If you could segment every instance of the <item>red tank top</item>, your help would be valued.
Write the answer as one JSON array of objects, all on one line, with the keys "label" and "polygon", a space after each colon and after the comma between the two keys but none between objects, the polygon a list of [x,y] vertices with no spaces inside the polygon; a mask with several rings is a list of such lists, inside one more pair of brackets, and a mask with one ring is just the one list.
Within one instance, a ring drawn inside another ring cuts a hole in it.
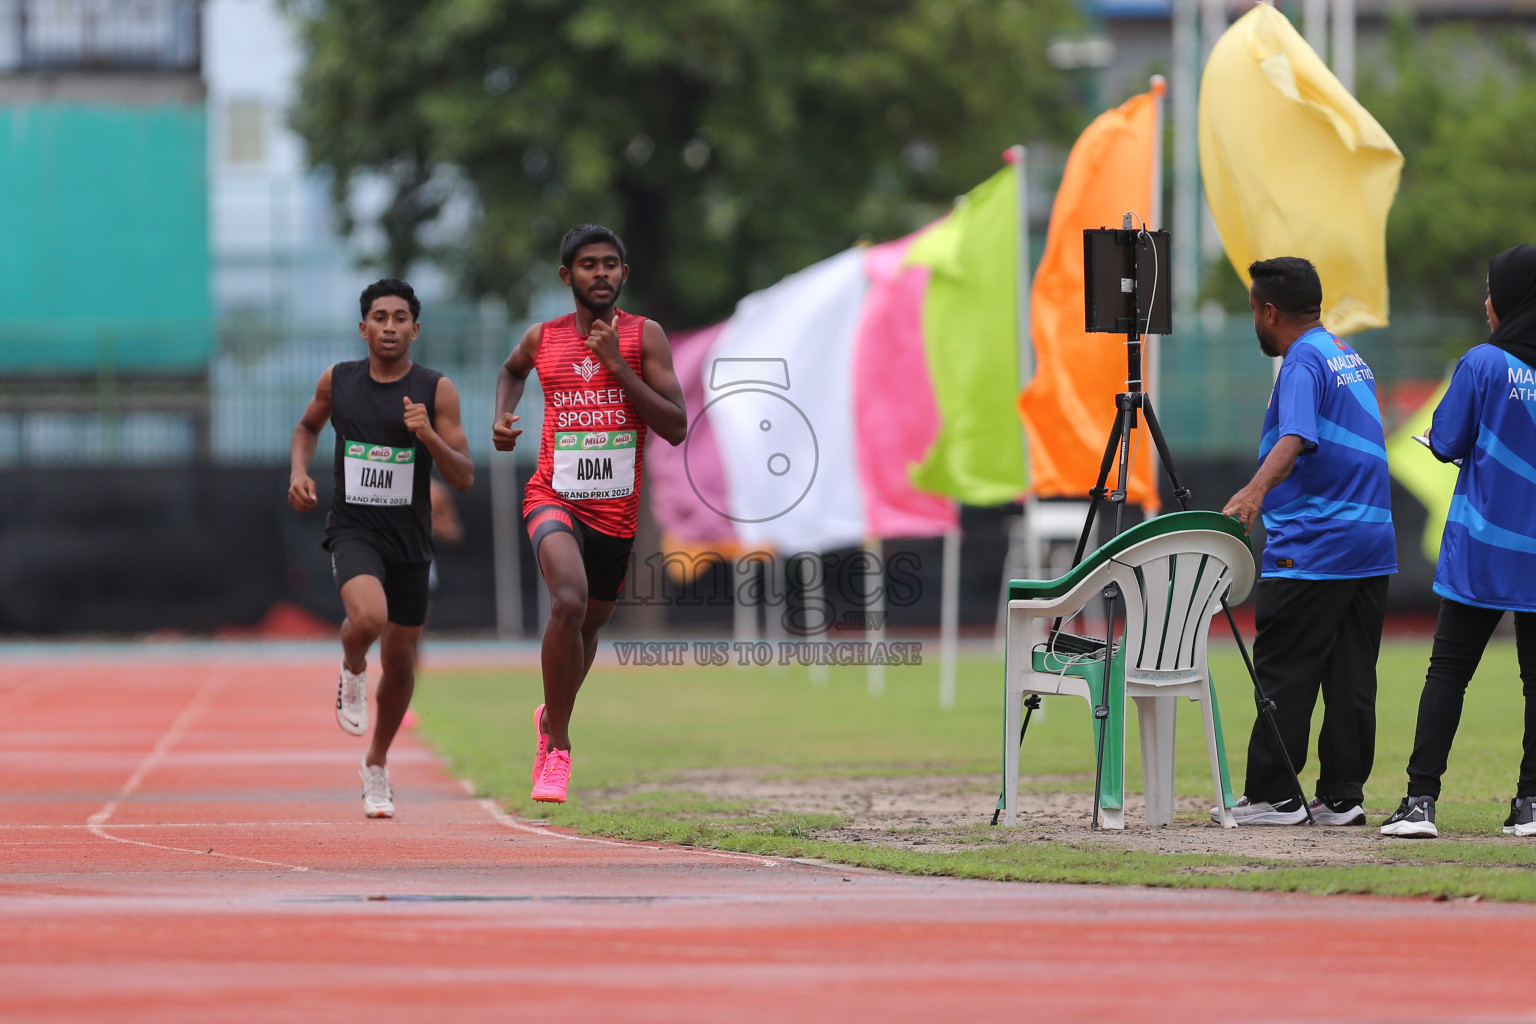
[{"label": "red tank top", "polygon": [[[567,508],[584,524],[600,532],[625,538],[636,535],[646,427],[627,393],[609,371],[587,350],[584,337],[577,332],[574,313],[542,324],[535,365],[545,402],[537,470],[525,489],[524,518],[537,506],[551,504]],[[642,330],[647,318],[614,311],[621,356],[638,375],[642,367]]]}]

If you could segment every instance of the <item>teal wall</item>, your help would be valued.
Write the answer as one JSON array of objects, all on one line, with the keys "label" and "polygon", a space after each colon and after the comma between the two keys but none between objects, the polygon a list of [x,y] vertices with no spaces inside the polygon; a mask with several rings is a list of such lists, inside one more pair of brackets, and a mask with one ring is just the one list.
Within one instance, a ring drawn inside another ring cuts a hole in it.
[{"label": "teal wall", "polygon": [[205,108],[198,104],[128,105],[52,103],[0,107],[0,375],[43,373],[84,374],[197,373],[207,366],[212,335]]}]

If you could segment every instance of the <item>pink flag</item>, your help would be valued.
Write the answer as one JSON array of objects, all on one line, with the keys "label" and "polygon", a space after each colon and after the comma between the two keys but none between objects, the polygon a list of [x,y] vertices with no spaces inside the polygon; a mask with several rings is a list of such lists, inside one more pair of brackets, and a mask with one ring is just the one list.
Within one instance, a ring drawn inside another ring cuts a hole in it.
[{"label": "pink flag", "polygon": [[669,540],[684,544],[711,544],[735,539],[731,521],[709,508],[728,509],[725,477],[709,416],[700,415],[706,404],[702,371],[724,324],[676,334],[670,340],[676,375],[681,384],[691,427],[684,444],[674,447],[650,437],[645,454],[645,488],[649,492],[652,511]]},{"label": "pink flag", "polygon": [[906,252],[919,233],[868,248],[863,266],[870,285],[855,334],[853,386],[858,462],[869,534],[880,538],[937,536],[958,524],[957,507],[950,499],[917,491],[910,481],[910,467],[920,463],[938,436],[940,420],[928,367],[922,331],[922,304],[930,272],[926,266],[903,267]]}]

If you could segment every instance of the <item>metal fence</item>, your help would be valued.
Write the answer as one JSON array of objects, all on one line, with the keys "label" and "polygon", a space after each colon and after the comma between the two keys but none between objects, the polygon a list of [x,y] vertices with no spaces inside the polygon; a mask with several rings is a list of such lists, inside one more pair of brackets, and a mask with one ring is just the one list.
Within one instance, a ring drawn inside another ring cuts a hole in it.
[{"label": "metal fence", "polygon": [[[1159,342],[1157,411],[1174,454],[1199,458],[1257,454],[1259,427],[1274,381],[1275,363],[1260,354],[1249,316],[1209,311],[1186,329]],[[1388,434],[1429,397],[1462,352],[1483,338],[1470,318],[1418,314],[1400,316],[1387,328],[1355,335],[1348,339],[1372,368]]]},{"label": "metal fence", "polygon": [[200,0],[0,0],[0,73],[76,71],[197,71],[201,62]]},{"label": "metal fence", "polygon": [[[336,362],[363,358],[367,347],[347,325],[275,325],[268,340],[253,342],[246,332],[223,332],[209,373],[210,455],[216,462],[254,464],[286,461],[292,432],[324,369]],[[476,462],[488,459],[497,373],[522,327],[513,327],[495,311],[472,307],[435,309],[412,350],[413,358],[449,376],[461,398],[461,413]],[[532,385],[520,406],[521,425],[532,438],[542,423],[542,396]],[[531,460],[537,452],[532,444],[518,449],[520,458]],[[322,444],[317,460],[329,461],[329,449]]]},{"label": "metal fence", "polygon": [[[324,368],[338,361],[361,358],[366,350],[350,324],[254,323],[242,316],[219,329],[206,378],[121,378],[107,365],[95,379],[62,381],[15,379],[0,382],[0,468],[76,465],[169,465],[201,459],[227,465],[284,464],[292,431]],[[1158,342],[1158,412],[1175,455],[1182,461],[1248,457],[1257,451],[1259,427],[1273,382],[1273,362],[1260,356],[1247,316],[1208,314],[1189,329]],[[447,374],[457,386],[473,455],[482,465],[487,459],[497,371],[522,327],[489,308],[436,306],[412,352],[418,360]],[[1446,317],[1403,316],[1389,328],[1350,339],[1373,368],[1388,432],[1429,397],[1457,356],[1481,337],[1469,320]],[[522,427],[533,438],[541,426],[542,402],[535,382],[521,403]],[[520,458],[533,459],[536,446],[520,447]],[[318,461],[329,461],[329,447],[321,444]],[[1114,410],[1105,406],[1106,429]]]}]

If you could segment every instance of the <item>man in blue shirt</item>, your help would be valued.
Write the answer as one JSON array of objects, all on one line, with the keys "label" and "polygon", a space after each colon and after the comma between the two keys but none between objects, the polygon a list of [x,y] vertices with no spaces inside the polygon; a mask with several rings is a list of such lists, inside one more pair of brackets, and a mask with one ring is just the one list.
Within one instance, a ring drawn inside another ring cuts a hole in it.
[{"label": "man in blue shirt", "polygon": [[[1261,352],[1284,359],[1266,411],[1256,476],[1224,506],[1249,529],[1261,512],[1266,533],[1261,580],[1256,590],[1255,668],[1266,695],[1275,702],[1275,722],[1292,764],[1299,770],[1306,760],[1312,712],[1320,691],[1325,705],[1318,750],[1320,773],[1311,812],[1317,824],[1364,825],[1363,788],[1374,760],[1376,672],[1389,575],[1397,570],[1385,444],[1373,374],[1363,358],[1320,323],[1322,287],[1314,266],[1304,258],[1280,257],[1251,264],[1250,304]],[[1239,824],[1300,824],[1308,818],[1273,734],[1261,719],[1255,722],[1249,744],[1245,796],[1232,811]]]},{"label": "man in blue shirt", "polygon": [[1431,658],[1420,702],[1413,750],[1409,761],[1407,797],[1381,827],[1382,835],[1436,837],[1435,806],[1462,710],[1465,691],[1493,631],[1507,610],[1513,612],[1524,701],[1524,750],[1515,795],[1503,832],[1520,836],[1536,836],[1536,369],[1536,247],[1520,244],[1490,260],[1486,309],[1491,335],[1488,342],[1471,348],[1459,361],[1446,394],[1434,412],[1428,440],[1435,457],[1461,465],[1443,535],[1433,589],[1442,599]]}]

